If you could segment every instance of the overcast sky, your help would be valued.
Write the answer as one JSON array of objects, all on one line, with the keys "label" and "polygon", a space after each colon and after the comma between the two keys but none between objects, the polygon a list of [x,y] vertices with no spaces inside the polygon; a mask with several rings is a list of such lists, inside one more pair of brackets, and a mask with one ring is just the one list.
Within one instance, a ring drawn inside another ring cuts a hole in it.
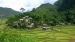
[{"label": "overcast sky", "polygon": [[0,0],[0,7],[6,7],[11,8],[17,11],[21,11],[20,10],[21,7],[25,8],[26,12],[28,10],[32,10],[30,9],[38,7],[42,4],[45,3],[51,3],[52,4],[58,0]]}]

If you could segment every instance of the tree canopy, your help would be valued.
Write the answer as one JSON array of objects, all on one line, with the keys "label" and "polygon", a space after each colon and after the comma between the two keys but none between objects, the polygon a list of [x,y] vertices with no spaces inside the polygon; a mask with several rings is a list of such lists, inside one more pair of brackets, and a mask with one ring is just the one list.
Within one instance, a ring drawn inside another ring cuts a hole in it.
[{"label": "tree canopy", "polygon": [[[57,2],[56,1],[54,5],[51,5],[51,4],[47,3],[46,4],[43,4],[38,7],[38,8],[35,9],[35,8],[32,9],[32,11],[29,11],[19,15],[16,15],[15,17],[10,18],[7,20],[7,23],[8,25],[13,26],[12,24],[14,24],[15,21],[19,21],[21,19],[22,21],[23,17],[31,17],[32,18],[32,20],[30,20],[30,22],[28,23],[27,22],[24,22],[25,20],[20,23],[22,24],[22,27],[26,28],[26,27],[24,27],[24,24],[26,26],[26,25],[29,25],[29,23],[34,23],[34,27],[43,26],[45,24],[46,26],[67,25],[68,23],[75,24],[75,12],[74,12],[75,11],[75,0],[59,0]],[[11,19],[13,19],[11,20]],[[13,23],[11,24],[11,23]],[[20,26],[21,27],[21,26]]]}]

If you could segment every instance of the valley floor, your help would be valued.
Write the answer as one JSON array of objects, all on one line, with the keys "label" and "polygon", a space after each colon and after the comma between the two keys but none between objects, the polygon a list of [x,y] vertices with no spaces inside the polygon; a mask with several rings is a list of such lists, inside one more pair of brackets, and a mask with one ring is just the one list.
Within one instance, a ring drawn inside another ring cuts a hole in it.
[{"label": "valley floor", "polygon": [[0,42],[75,42],[75,26],[60,26],[50,27],[54,29],[52,30],[48,31],[50,30],[47,31],[43,30],[40,28],[38,28],[30,30],[17,29],[11,28],[5,25],[7,24],[3,23],[6,21],[0,21]]}]

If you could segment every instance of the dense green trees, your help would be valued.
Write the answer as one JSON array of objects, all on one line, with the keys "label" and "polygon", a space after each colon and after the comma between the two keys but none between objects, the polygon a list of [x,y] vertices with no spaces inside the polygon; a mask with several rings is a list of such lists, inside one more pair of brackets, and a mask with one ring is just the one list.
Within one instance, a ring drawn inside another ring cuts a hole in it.
[{"label": "dense green trees", "polygon": [[61,3],[60,4],[58,8],[59,11],[65,11],[65,10],[73,8],[75,5],[75,0],[60,0],[63,2]]},{"label": "dense green trees", "polygon": [[59,0],[53,4],[56,6],[60,6],[62,4],[63,0]]},{"label": "dense green trees", "polygon": [[[61,5],[56,5],[58,6],[58,10],[57,8],[58,12],[60,12],[60,16],[61,14],[65,20],[65,21],[75,24],[75,11],[74,13],[75,9],[75,0],[62,0],[58,0],[55,4],[59,3]],[[61,1],[62,3],[59,2]]]},{"label": "dense green trees", "polygon": [[[15,16],[15,17],[10,18],[7,20],[7,24],[11,26],[14,26],[14,21],[19,21],[19,19],[20,19],[26,16],[28,16],[32,18],[32,20],[31,23],[34,23],[34,27],[42,26],[45,24],[48,26],[48,25],[52,25],[52,26],[56,25],[58,21],[62,21],[59,19],[59,17],[61,18],[58,14],[58,13],[56,9],[57,7],[48,3],[45,4],[42,4],[41,6],[35,9],[34,7],[33,10],[29,12],[25,12],[26,13],[20,14]],[[24,24],[28,24],[24,22]],[[59,17],[58,16],[59,16]],[[23,24],[23,23],[22,23]],[[25,27],[24,27],[25,28]]]},{"label": "dense green trees", "polygon": [[[48,4],[50,3],[43,4],[37,8],[35,9],[34,7],[32,11],[26,12],[22,14],[18,15],[17,15],[14,17],[8,19],[7,22],[8,25],[12,26],[12,23],[14,27],[14,21],[19,21],[19,19],[21,19],[26,16],[28,16],[32,18],[33,19],[29,22],[34,24],[34,27],[45,26],[53,26],[60,25],[71,24],[75,24],[75,11],[74,13],[75,9],[75,1],[73,0],[58,0],[57,3],[56,1],[54,5]],[[30,27],[30,24],[26,22],[22,22],[21,24],[26,24],[20,27],[25,28],[27,27],[23,27],[29,25]],[[24,19],[24,21],[25,21],[25,20]]]}]

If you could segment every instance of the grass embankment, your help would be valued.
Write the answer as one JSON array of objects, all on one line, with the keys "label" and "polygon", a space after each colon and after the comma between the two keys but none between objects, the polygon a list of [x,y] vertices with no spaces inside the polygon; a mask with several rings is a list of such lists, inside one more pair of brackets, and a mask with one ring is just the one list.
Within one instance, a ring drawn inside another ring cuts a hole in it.
[{"label": "grass embankment", "polygon": [[49,31],[45,31],[39,28],[30,30],[26,30],[20,29],[22,30],[18,29],[11,28],[7,26],[6,27],[5,21],[1,21],[0,19],[0,42],[75,42],[75,26],[63,26],[51,27],[55,30]]}]

